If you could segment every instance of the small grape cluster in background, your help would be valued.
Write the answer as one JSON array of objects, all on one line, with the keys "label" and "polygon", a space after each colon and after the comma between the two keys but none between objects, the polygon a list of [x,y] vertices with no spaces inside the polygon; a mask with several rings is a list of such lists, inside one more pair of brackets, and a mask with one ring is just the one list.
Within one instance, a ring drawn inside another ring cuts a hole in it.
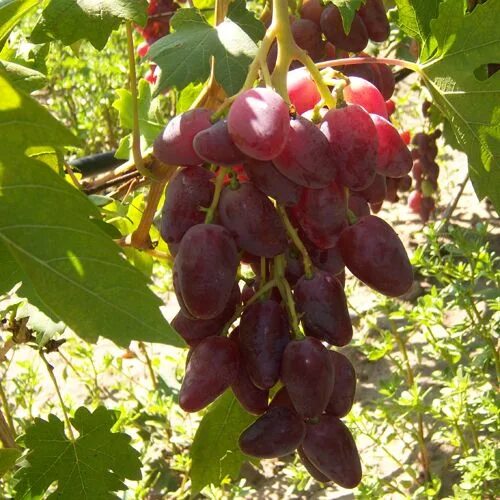
[{"label": "small grape cluster in background", "polygon": [[[159,39],[166,35],[170,32],[170,20],[180,6],[172,0],[149,0],[148,11],[147,9],[148,19],[145,27],[136,26],[136,31],[145,39],[137,47],[137,55],[142,58],[146,56],[151,45]],[[150,84],[154,85],[157,80],[157,66],[152,62],[150,67],[144,77]]]}]

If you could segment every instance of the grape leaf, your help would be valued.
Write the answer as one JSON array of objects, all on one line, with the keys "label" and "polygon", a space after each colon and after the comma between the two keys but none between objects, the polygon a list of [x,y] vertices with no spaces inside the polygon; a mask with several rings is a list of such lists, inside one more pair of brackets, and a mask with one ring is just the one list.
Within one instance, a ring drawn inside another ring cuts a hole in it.
[{"label": "grape leaf", "polygon": [[47,421],[36,417],[34,424],[27,429],[23,440],[28,452],[25,458],[26,464],[15,474],[18,481],[15,487],[17,498],[34,498],[43,495],[50,486],[56,483],[57,489],[46,498],[65,498],[75,500],[95,500],[119,498],[114,492],[127,489],[124,479],[139,480],[141,476],[139,454],[130,444],[130,438],[127,434],[111,431],[117,420],[117,414],[101,406],[92,413],[83,406],[77,409],[71,421],[72,426],[78,431],[79,435],[73,442],[66,437],[63,421],[51,413]]},{"label": "grape leaf", "polygon": [[191,490],[193,495],[199,492],[206,486],[210,484],[220,484],[221,480],[228,475],[233,478],[237,477],[242,464],[249,458],[240,451],[238,441],[241,432],[254,421],[255,417],[246,412],[239,404],[231,391],[226,391],[209,409],[201,421],[194,438],[191,448],[192,467],[190,473],[192,484]]},{"label": "grape leaf", "polygon": [[28,148],[36,146],[53,146],[51,147],[70,145],[79,146],[78,140],[69,130],[54,118],[46,109],[25,93],[13,86],[4,70],[0,67],[0,125],[0,135],[2,139],[0,146],[2,150],[11,153],[24,153]]},{"label": "grape leaf", "polygon": [[489,63],[498,62],[500,51],[500,37],[498,37],[498,22],[500,11],[500,3],[491,0],[476,6],[472,13],[466,13],[463,2],[447,0],[441,3],[438,17],[430,21],[431,33],[428,46],[435,47],[431,56],[427,51],[422,52],[420,59],[420,72],[433,97],[434,103],[452,126],[459,148],[467,154],[471,179],[479,198],[488,196],[498,210],[500,209],[500,71],[486,79],[479,79],[476,75],[476,70],[484,67]]},{"label": "grape leaf", "polygon": [[0,60],[0,68],[2,68],[12,84],[21,90],[27,93],[30,93],[43,87],[47,84],[47,79],[45,75],[35,70],[19,64],[7,61]]},{"label": "grape leaf", "polygon": [[18,449],[8,448],[2,448],[0,451],[0,478],[13,467],[17,460],[20,456],[22,452]]},{"label": "grape leaf", "polygon": [[[141,134],[141,148],[145,149],[152,145],[155,139],[164,127],[150,119],[150,112],[152,96],[151,95],[151,86],[146,80],[140,79],[138,87],[138,115]],[[132,130],[133,126],[133,113],[131,91],[124,89],[117,89],[118,99],[114,101],[112,105],[119,113],[120,124],[123,128]],[[114,157],[124,159],[129,159],[131,147],[131,135],[129,134],[121,139],[120,146]]]},{"label": "grape leaf", "polygon": [[351,27],[355,14],[359,9],[365,2],[365,0],[330,0],[330,2],[337,6],[340,12],[342,19],[344,31],[347,35],[350,31]]},{"label": "grape leaf", "polygon": [[43,11],[41,18],[33,30],[31,37],[32,43],[43,43],[58,39],[65,45],[70,45],[83,39],[88,40],[98,51],[103,49],[112,31],[118,28],[123,21],[132,21],[141,25],[145,24],[147,17],[147,0],[50,0],[48,4]]},{"label": "grape leaf", "polygon": [[[121,256],[119,247],[92,221],[101,218],[98,209],[84,196],[44,164],[25,157],[13,157],[8,153],[2,157],[0,151],[0,253],[11,254],[10,259],[0,259],[0,292],[6,291],[19,281],[25,283],[19,294],[38,307],[54,321],[62,320],[83,339],[95,342],[100,335],[126,347],[132,339],[182,346],[183,342],[165,320],[160,311],[161,300],[149,290],[147,279]],[[25,200],[33,200],[34,206]]]},{"label": "grape leaf", "polygon": [[227,19],[215,28],[209,24],[196,9],[181,9],[171,18],[171,25],[175,32],[162,38],[151,46],[148,57],[156,63],[161,69],[161,73],[155,89],[156,94],[168,87],[173,86],[180,90],[192,83],[199,83],[204,81],[210,76],[210,66],[211,58],[215,57],[215,75],[216,79],[228,95],[232,95],[240,89],[244,82],[250,64],[256,53],[257,47],[247,33],[233,21]]},{"label": "grape leaf", "polygon": [[11,30],[19,23],[20,19],[40,2],[37,0],[0,0],[0,50],[3,46]]},{"label": "grape leaf", "polygon": [[397,7],[397,23],[406,34],[420,41],[420,45],[422,53],[432,53],[433,48],[428,45],[430,39],[431,31],[430,21],[438,17],[438,11],[441,0],[395,0]]},{"label": "grape leaf", "polygon": [[233,21],[245,31],[256,44],[264,37],[266,29],[263,23],[255,17],[253,13],[247,10],[245,0],[234,0],[229,6],[227,14],[227,17]]}]

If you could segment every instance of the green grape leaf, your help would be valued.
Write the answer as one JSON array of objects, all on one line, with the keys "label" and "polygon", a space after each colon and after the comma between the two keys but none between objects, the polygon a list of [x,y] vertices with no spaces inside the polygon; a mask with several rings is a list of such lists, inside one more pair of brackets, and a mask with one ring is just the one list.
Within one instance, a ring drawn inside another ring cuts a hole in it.
[{"label": "green grape leaf", "polygon": [[192,484],[192,494],[198,493],[206,486],[212,484],[218,485],[226,476],[236,478],[243,463],[250,459],[239,450],[238,441],[241,432],[254,421],[255,417],[246,412],[237,401],[232,392],[228,390],[212,405],[202,419],[195,435],[191,448],[192,467],[190,473]]},{"label": "green grape leaf", "polygon": [[241,27],[231,20],[227,19],[215,28],[209,24],[196,9],[181,9],[171,18],[171,25],[175,32],[160,39],[151,48],[147,56],[161,68],[160,76],[155,90],[156,94],[168,87],[173,86],[180,90],[192,83],[199,83],[204,81],[210,76],[210,67],[211,57],[215,58],[215,75],[216,79],[228,95],[233,95],[242,87],[247,74],[248,68],[257,51],[257,46]]},{"label": "green grape leaf", "polygon": [[[82,194],[44,164],[26,157],[13,157],[7,152],[3,157],[0,151],[0,258],[0,293],[8,290],[21,280],[24,284],[19,293],[55,321],[62,321],[84,339],[94,343],[100,335],[126,347],[134,339],[183,346],[183,342],[162,316],[160,309],[161,301],[148,287],[148,280],[122,257],[120,249],[113,241],[94,221],[100,219],[98,208]],[[36,200],[31,204],[25,200]]]},{"label": "green grape leaf", "polygon": [[46,498],[50,499],[61,498],[76,500],[99,500],[120,498],[113,492],[127,490],[124,479],[137,480],[141,479],[141,464],[138,453],[130,444],[131,439],[127,434],[119,432],[111,432],[117,421],[116,413],[101,406],[92,413],[83,406],[77,409],[71,423],[80,435],[72,442],[66,435],[63,422],[56,415],[50,414],[48,420],[36,418],[34,424],[27,428],[23,440],[28,452],[25,457],[26,464],[15,474],[18,481],[15,487],[16,499],[41,497],[52,484],[57,489]]},{"label": "green grape leaf", "polygon": [[4,71],[6,76],[12,84],[21,90],[27,93],[30,93],[43,87],[47,84],[47,80],[46,76],[39,72],[19,64],[0,60],[0,66]]},{"label": "green grape leaf", "polygon": [[17,449],[9,448],[0,448],[0,478],[14,466],[17,460],[21,455],[21,451]]},{"label": "green grape leaf", "polygon": [[488,196],[498,210],[500,209],[500,71],[488,78],[478,76],[487,64],[497,62],[500,52],[500,38],[498,34],[498,22],[500,11],[500,3],[490,0],[483,4],[478,4],[472,13],[466,13],[463,2],[447,0],[441,3],[438,17],[430,21],[431,33],[427,46],[434,47],[431,56],[427,50],[421,53],[419,71],[437,106],[445,119],[449,121],[456,137],[458,147],[467,154],[471,179],[479,198]]},{"label": "green grape leaf", "polygon": [[227,16],[230,19],[238,25],[249,35],[252,40],[256,43],[263,39],[266,29],[263,23],[255,17],[253,13],[247,10],[245,0],[234,0],[229,6]]},{"label": "green grape leaf", "polygon": [[0,146],[2,150],[12,154],[23,153],[29,148],[37,146],[49,146],[53,147],[70,145],[75,146],[79,145],[77,138],[62,124],[55,119],[45,108],[32,98],[14,86],[10,81],[4,69],[0,68],[0,135],[2,139]]},{"label": "green grape leaf", "polygon": [[[150,84],[146,80],[140,79],[138,86],[138,111],[139,125],[141,133],[141,147],[144,149],[152,145],[155,139],[164,127],[150,119],[150,112],[152,100]],[[124,89],[117,89],[118,99],[114,101],[112,105],[118,112],[121,126],[125,129],[133,129],[133,112],[131,91]],[[118,158],[128,159],[130,155],[131,141],[131,136],[129,135],[122,138],[116,156]]]},{"label": "green grape leaf", "polygon": [[202,83],[197,84],[190,84],[181,91],[179,93],[178,97],[176,101],[176,113],[179,114],[187,111],[196,99],[205,85]]},{"label": "green grape leaf", "polygon": [[34,7],[39,4],[39,0],[0,0],[0,50],[3,46],[11,30],[19,23],[23,16],[29,12]]},{"label": "green grape leaf", "polygon": [[340,12],[342,19],[344,31],[347,35],[350,31],[351,27],[355,14],[359,9],[365,2],[365,0],[330,0],[330,2],[337,6]]},{"label": "green grape leaf", "polygon": [[98,51],[103,49],[112,31],[118,28],[123,21],[132,21],[141,25],[145,24],[147,17],[147,0],[50,0],[48,4],[43,11],[41,18],[33,30],[31,37],[32,43],[43,43],[59,39],[64,45],[71,45],[81,40],[88,40]]},{"label": "green grape leaf", "polygon": [[428,53],[432,52],[432,48],[428,44],[430,39],[431,31],[430,21],[438,16],[439,5],[442,0],[395,0],[397,7],[397,22],[400,28],[409,36],[419,41],[422,53]]}]

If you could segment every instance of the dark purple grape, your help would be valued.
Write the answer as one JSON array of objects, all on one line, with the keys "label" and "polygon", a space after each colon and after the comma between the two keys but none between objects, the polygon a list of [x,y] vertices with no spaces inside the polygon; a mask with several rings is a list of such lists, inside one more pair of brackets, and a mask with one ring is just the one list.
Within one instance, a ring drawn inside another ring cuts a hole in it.
[{"label": "dark purple grape", "polygon": [[410,175],[405,176],[399,179],[398,188],[399,191],[405,192],[410,190],[412,185],[412,179]]},{"label": "dark purple grape", "polygon": [[350,342],[353,332],[344,291],[342,285],[335,277],[324,271],[316,271],[312,279],[301,278],[294,288],[294,295],[298,312],[302,315],[301,320],[306,334],[328,342],[333,345],[342,346]]},{"label": "dark purple grape", "polygon": [[394,93],[396,83],[395,79],[394,74],[389,66],[384,64],[372,64],[375,74],[377,74],[377,83],[373,85],[375,85],[378,89],[386,101],[390,99]]},{"label": "dark purple grape", "polygon": [[210,163],[226,166],[230,166],[238,164],[245,160],[245,155],[236,147],[229,134],[226,120],[220,120],[208,128],[200,132],[194,137],[193,144],[194,149],[200,158]]},{"label": "dark purple grape", "polygon": [[318,27],[320,24],[320,19],[323,9],[323,5],[320,0],[304,0],[300,8],[300,15],[302,19],[307,19],[314,22]]},{"label": "dark purple grape", "polygon": [[325,187],[332,182],[337,173],[336,160],[332,154],[328,140],[320,130],[310,121],[300,116],[290,122],[290,130],[286,144],[283,150],[273,161],[276,167],[282,174],[301,186],[312,188],[318,188]]},{"label": "dark purple grape", "polygon": [[321,29],[328,41],[329,41],[338,48],[342,49],[349,52],[360,52],[364,50],[368,43],[368,34],[363,22],[358,13],[355,14],[348,34],[345,33],[341,14],[338,8],[334,5],[330,5],[324,9],[320,19]]},{"label": "dark purple grape", "polygon": [[385,199],[386,195],[386,180],[384,176],[377,173],[372,183],[365,189],[356,193],[356,194],[361,196],[365,199],[370,203],[380,203]]},{"label": "dark purple grape", "polygon": [[359,279],[372,288],[387,296],[399,296],[408,291],[413,282],[413,271],[404,247],[398,236],[391,226],[378,217],[371,215],[359,219],[355,224],[343,230],[338,243],[344,262],[350,271]]},{"label": "dark purple grape", "polygon": [[311,244],[306,247],[307,248],[309,255],[315,267],[321,270],[325,271],[334,276],[336,276],[343,272],[345,266],[337,246],[326,249],[319,249]]},{"label": "dark purple grape", "polygon": [[308,53],[309,56],[315,61],[321,60],[325,52],[325,43],[322,38],[320,27],[312,21],[307,19],[296,19],[291,25],[291,29],[293,37],[297,45]]},{"label": "dark purple grape", "polygon": [[396,203],[399,199],[397,192],[399,179],[388,177],[386,177],[386,186],[387,190],[385,200],[386,200],[392,203]]},{"label": "dark purple grape", "polygon": [[273,197],[278,203],[289,206],[295,205],[300,198],[302,187],[295,183],[278,171],[272,162],[268,161],[267,162],[256,160],[248,160],[244,165],[244,169],[252,183],[260,190],[267,195]]},{"label": "dark purple grape", "polygon": [[354,193],[350,193],[348,200],[348,208],[353,212],[355,216],[360,217],[367,215],[370,215],[370,209],[368,203],[365,198],[359,196]]},{"label": "dark purple grape", "polygon": [[301,462],[304,466],[309,474],[316,480],[320,482],[325,483],[330,482],[329,478],[318,470],[307,457],[303,450],[301,446],[297,450]]},{"label": "dark purple grape", "polygon": [[226,186],[222,192],[219,204],[219,213],[221,222],[234,237],[238,247],[254,255],[271,258],[285,251],[287,242],[285,229],[270,199],[250,182],[249,182],[241,184],[236,190]]},{"label": "dark purple grape", "polygon": [[289,113],[288,106],[278,94],[269,88],[253,88],[242,93],[236,98],[231,107],[228,116],[228,130],[233,141],[243,153],[253,158],[261,160],[272,160],[284,149],[289,131]]},{"label": "dark purple grape", "polygon": [[301,278],[304,273],[304,270],[302,258],[300,254],[289,247],[286,251],[285,255],[286,261],[285,276],[288,282],[293,287],[297,281]]},{"label": "dark purple grape", "polygon": [[355,370],[351,362],[343,354],[333,351],[329,351],[334,366],[335,376],[335,381],[332,393],[326,409],[326,413],[342,418],[349,413],[353,405],[356,387],[356,375]]},{"label": "dark purple grape", "polygon": [[174,282],[181,306],[185,308],[188,314],[199,319],[212,319],[222,314],[228,303],[231,295],[239,263],[236,245],[227,230],[220,226],[209,224],[200,224],[190,228],[183,237],[174,263],[173,274]]},{"label": "dark purple grape", "polygon": [[332,183],[328,186],[321,189],[304,189],[300,200],[298,204],[291,208],[291,212],[310,241],[319,248],[323,249],[333,247],[338,240],[339,235],[342,230],[347,224],[346,219],[347,209],[344,189],[336,183]]},{"label": "dark purple grape", "polygon": [[362,473],[359,455],[353,438],[348,428],[336,417],[329,415],[323,415],[317,424],[307,424],[306,436],[303,441],[302,448],[308,460],[323,474],[336,483],[345,488],[355,488],[361,480]]},{"label": "dark purple grape", "polygon": [[[259,415],[265,412],[269,406],[268,402],[269,394],[269,390],[263,390],[255,386],[249,376],[243,362],[241,362],[239,366],[238,374],[235,381],[231,385],[234,394],[244,409],[253,414]],[[230,338],[239,346],[239,327],[236,327],[231,333]]]},{"label": "dark purple grape", "polygon": [[374,180],[377,163],[377,156],[378,146],[376,129],[370,116],[361,106],[351,105],[342,108],[332,109],[326,114],[320,127],[321,130],[328,140],[338,168],[338,180],[345,186],[355,190],[363,190]]},{"label": "dark purple grape", "polygon": [[294,406],[287,391],[286,387],[281,387],[275,395],[271,401],[269,406],[270,408],[279,407],[284,407],[289,409],[296,413],[295,407]]},{"label": "dark purple grape", "polygon": [[183,314],[182,310],[175,316],[171,323],[175,330],[180,334],[190,347],[194,347],[204,338],[209,336],[218,335],[226,323],[230,320],[234,313],[237,306],[241,304],[241,294],[239,286],[235,283],[228,302],[223,312],[218,316],[212,319],[204,320],[191,318]]},{"label": "dark purple grape", "polygon": [[218,397],[233,383],[237,376],[239,363],[238,349],[233,341],[225,337],[208,337],[200,342],[193,350],[188,362],[184,379],[179,394],[179,404],[184,411],[191,412],[196,412],[204,408]]},{"label": "dark purple grape", "polygon": [[156,139],[153,146],[153,150],[154,156],[164,163],[170,165],[193,166],[202,164],[203,160],[198,156],[193,147],[193,138],[201,131],[208,128],[212,125],[210,121],[211,111],[203,108],[199,108],[190,110],[175,117],[168,123],[164,130]]},{"label": "dark purple grape", "polygon": [[270,299],[252,304],[245,309],[240,321],[239,344],[242,359],[251,379],[256,386],[262,389],[268,389],[274,386],[280,375],[281,361],[283,352],[290,339],[288,323],[282,307],[275,301]]},{"label": "dark purple grape", "polygon": [[177,252],[180,241],[189,228],[204,221],[206,215],[200,208],[210,206],[213,197],[214,187],[213,181],[214,176],[211,172],[200,167],[185,167],[179,169],[170,181],[166,190],[165,201],[162,209],[161,230],[161,235],[173,253]]},{"label": "dark purple grape", "polygon": [[371,116],[377,130],[378,144],[378,158],[376,170],[379,174],[391,177],[403,177],[411,171],[412,165],[412,160],[411,153],[407,146],[404,142],[397,130],[390,122],[378,115],[372,114]]},{"label": "dark purple grape", "polygon": [[382,0],[367,0],[360,8],[358,12],[366,28],[370,39],[376,42],[382,42],[388,39],[390,31],[390,27]]},{"label": "dark purple grape", "polygon": [[302,442],[306,431],[304,422],[295,412],[283,407],[275,407],[268,410],[265,414],[260,417],[241,434],[239,441],[239,445],[242,451],[248,455],[260,458],[273,458],[285,456],[293,452]]},{"label": "dark purple grape", "polygon": [[334,384],[334,368],[328,351],[318,339],[308,337],[301,340],[293,340],[287,346],[283,355],[281,373],[281,378],[287,390],[289,396],[298,414],[307,419],[319,417],[325,410],[330,399]]}]

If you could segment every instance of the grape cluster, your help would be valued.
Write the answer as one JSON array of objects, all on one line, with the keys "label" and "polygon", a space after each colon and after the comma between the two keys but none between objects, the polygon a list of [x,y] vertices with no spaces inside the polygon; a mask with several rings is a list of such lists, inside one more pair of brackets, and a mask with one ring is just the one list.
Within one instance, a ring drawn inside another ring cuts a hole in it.
[{"label": "grape cluster", "polygon": [[[189,413],[201,410],[230,387],[245,410],[260,416],[241,435],[239,443],[243,453],[260,458],[282,457],[297,450],[301,461],[313,477],[322,482],[333,481],[346,488],[354,488],[361,479],[361,464],[353,437],[341,419],[352,409],[356,383],[355,370],[347,357],[325,346],[346,346],[353,334],[344,288],[345,268],[373,289],[389,296],[400,296],[412,286],[413,272],[405,250],[395,231],[383,219],[370,214],[369,204],[379,199],[386,176],[401,178],[408,175],[412,165],[411,152],[387,117],[385,99],[373,84],[354,76],[344,91],[345,102],[337,108],[322,111],[323,118],[317,124],[306,117],[319,100],[315,86],[303,68],[291,71],[288,79],[292,108],[273,89],[257,87],[243,92],[235,98],[226,117],[213,122],[211,110],[201,108],[190,110],[172,119],[154,143],[154,155],[165,164],[182,165],[168,186],[162,212],[161,233],[175,258],[172,277],[180,309],[172,324],[191,348],[180,393],[180,406]],[[250,266],[254,274],[240,290],[240,265]]]},{"label": "grape cluster", "polygon": [[341,13],[337,6],[330,4],[323,6],[320,0],[305,0],[302,5],[300,12],[303,20],[311,21],[317,25],[325,37],[335,48],[348,52],[360,52],[365,49],[369,41],[380,42],[387,40],[390,31],[390,27],[382,0],[367,0],[354,15],[349,33],[345,34]]},{"label": "grape cluster", "polygon": [[[381,0],[368,0],[355,14],[349,34],[345,35],[340,12],[337,6],[330,4],[325,8],[319,0],[306,0],[302,5],[300,13],[301,19],[291,18],[291,26],[292,34],[297,45],[305,51],[315,62],[349,57],[350,52],[357,53],[357,56],[367,56],[362,51],[366,48],[369,39],[376,42],[383,42],[388,38],[390,29],[383,4]],[[393,73],[388,65],[371,63],[340,66],[338,70],[347,76],[361,77],[374,85],[387,101],[392,97],[395,87],[395,81]],[[277,48],[275,43],[271,48],[268,58],[269,71],[273,71],[277,57]],[[292,69],[300,66],[299,62],[293,62]]]},{"label": "grape cluster", "polygon": [[441,135],[441,131],[437,129],[429,135],[423,132],[415,134],[412,141],[413,147],[412,151],[413,163],[412,174],[415,181],[415,190],[409,195],[408,204],[411,211],[419,215],[423,222],[427,222],[435,208],[435,200],[433,195],[437,192],[440,167],[435,161],[438,151],[436,141]]},{"label": "grape cluster", "polygon": [[[147,11],[148,17],[145,27],[136,26],[136,29],[145,40],[137,46],[137,54],[142,58],[146,56],[151,45],[159,39],[168,34],[170,30],[170,19],[178,8],[178,4],[171,0],[150,0]],[[151,84],[155,84],[157,79],[157,70],[155,64],[151,64],[149,69],[144,78]]]}]

